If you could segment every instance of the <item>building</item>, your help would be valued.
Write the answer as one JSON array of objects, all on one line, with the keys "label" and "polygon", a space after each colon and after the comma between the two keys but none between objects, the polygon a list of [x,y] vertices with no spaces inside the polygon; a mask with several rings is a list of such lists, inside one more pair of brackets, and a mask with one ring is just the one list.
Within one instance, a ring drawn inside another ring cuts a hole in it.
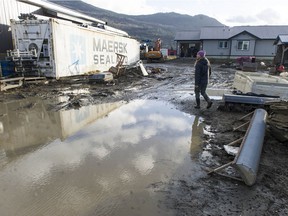
[{"label": "building", "polygon": [[288,65],[288,34],[286,35],[279,35],[276,39],[274,43],[274,45],[277,45],[277,52],[275,58],[275,63],[280,64]]},{"label": "building", "polygon": [[[13,49],[11,29],[10,28],[11,23],[10,20],[17,20],[21,14],[30,14],[32,13],[36,15],[42,15],[51,17],[55,17],[67,20],[72,20],[76,23],[87,23],[85,24],[97,23],[106,24],[106,22],[100,20],[77,12],[66,8],[62,6],[56,2],[45,1],[41,0],[0,0],[0,42],[1,40],[0,47],[0,61],[6,58],[7,50],[11,50]],[[112,29],[114,31],[116,30]],[[123,33],[123,31],[120,32]]]},{"label": "building", "polygon": [[12,43],[12,37],[10,29],[10,20],[13,19],[17,19],[20,14],[23,13],[31,13],[39,9],[40,8],[25,3],[19,2],[15,0],[0,0],[0,42],[1,40],[0,47],[0,59],[4,59],[6,55],[6,51],[13,48]]},{"label": "building", "polygon": [[254,56],[257,58],[270,60],[274,59],[277,51],[277,47],[274,42],[279,35],[288,34],[288,26],[240,26],[230,27],[225,26],[221,27],[204,27],[196,31],[188,31],[176,33],[175,40],[177,44],[177,51],[179,57],[191,57],[198,49],[204,49],[210,58],[227,59],[234,59],[243,56]]}]

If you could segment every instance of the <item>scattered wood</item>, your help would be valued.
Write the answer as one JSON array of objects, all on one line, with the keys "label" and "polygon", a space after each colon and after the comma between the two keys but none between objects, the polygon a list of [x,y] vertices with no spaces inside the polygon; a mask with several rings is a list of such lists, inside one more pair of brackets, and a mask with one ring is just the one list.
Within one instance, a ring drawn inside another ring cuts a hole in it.
[{"label": "scattered wood", "polygon": [[233,163],[233,161],[230,162],[219,167],[208,172],[208,175],[213,173],[216,172],[220,171],[232,165]]},{"label": "scattered wood", "polygon": [[242,138],[240,138],[228,144],[227,145],[227,146],[231,146],[241,143],[244,138],[243,136]]},{"label": "scattered wood", "polygon": [[249,125],[250,123],[250,121],[247,122],[233,129],[233,131],[239,130],[239,129]]},{"label": "scattered wood", "polygon": [[4,79],[0,80],[0,91],[5,91],[9,89],[20,87],[25,83],[26,84],[38,84],[40,83],[47,84],[48,82],[46,78],[47,77],[16,77],[12,78]]},{"label": "scattered wood", "polygon": [[288,142],[288,114],[287,116],[288,110],[288,101],[281,101],[279,102],[274,102],[269,103],[269,111],[268,122],[267,120],[270,129],[275,137],[275,138],[281,142]]},{"label": "scattered wood", "polygon": [[109,68],[109,72],[113,73],[115,76],[116,77],[125,73],[127,66],[128,65],[124,65],[124,61],[127,57],[127,56],[117,53],[116,52],[117,59],[117,63],[115,67],[113,66]]},{"label": "scattered wood", "polygon": [[25,77],[24,80],[25,83],[30,84],[38,84],[40,83],[47,84],[48,82],[46,78],[47,77]]},{"label": "scattered wood", "polygon": [[6,90],[19,87],[23,85],[24,77],[15,77],[17,78],[12,78],[0,80],[0,91],[6,91]]}]

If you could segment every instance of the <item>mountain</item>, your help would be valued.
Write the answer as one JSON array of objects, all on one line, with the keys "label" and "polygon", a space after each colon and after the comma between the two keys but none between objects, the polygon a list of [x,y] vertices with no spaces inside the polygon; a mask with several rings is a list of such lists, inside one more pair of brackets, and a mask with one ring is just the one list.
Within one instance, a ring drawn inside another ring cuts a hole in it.
[{"label": "mountain", "polygon": [[175,48],[175,44],[174,39],[177,31],[193,30],[197,30],[205,26],[224,26],[220,22],[215,19],[205,15],[198,15],[192,16],[180,14],[172,12],[168,13],[158,13],[150,15],[128,15],[116,13],[111,11],[99,8],[81,1],[82,0],[48,0],[51,2],[82,13],[89,16],[105,21],[111,26],[125,31],[131,36],[135,38],[140,41],[143,40],[150,40],[154,41],[158,38],[161,38],[163,47],[170,48]]}]

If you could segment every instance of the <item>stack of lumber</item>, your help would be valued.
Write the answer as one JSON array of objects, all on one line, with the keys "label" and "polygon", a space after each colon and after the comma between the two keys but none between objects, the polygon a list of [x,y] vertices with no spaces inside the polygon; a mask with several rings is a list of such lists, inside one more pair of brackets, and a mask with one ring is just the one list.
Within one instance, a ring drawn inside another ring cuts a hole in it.
[{"label": "stack of lumber", "polygon": [[283,142],[287,142],[288,140],[288,101],[280,101],[278,102],[271,102],[269,105],[269,109],[268,124],[273,134],[279,141]]}]

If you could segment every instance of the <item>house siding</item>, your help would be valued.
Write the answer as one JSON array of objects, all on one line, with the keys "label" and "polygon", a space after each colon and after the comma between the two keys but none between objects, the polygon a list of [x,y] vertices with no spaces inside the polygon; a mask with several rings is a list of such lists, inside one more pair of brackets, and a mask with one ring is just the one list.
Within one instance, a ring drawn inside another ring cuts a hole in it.
[{"label": "house siding", "polygon": [[256,42],[255,55],[257,56],[261,56],[265,57],[270,56],[274,56],[276,55],[277,47],[274,45],[273,44],[275,40],[257,40]]},{"label": "house siding", "polygon": [[[235,37],[231,40],[231,56],[251,56],[255,55],[255,48],[256,38],[250,35],[251,34],[247,34],[243,33],[245,34],[241,34]],[[244,40],[249,41],[249,49],[247,50],[238,50],[238,42]]]},{"label": "house siding", "polygon": [[209,56],[229,56],[230,54],[230,41],[228,41],[228,48],[219,48],[219,42],[222,41],[226,41],[224,40],[207,40],[203,41],[203,48],[206,52],[208,57]]},{"label": "house siding", "polygon": [[[229,58],[233,59],[242,56],[253,56],[269,60],[273,60],[276,55],[277,47],[275,43],[275,39],[280,35],[288,35],[288,25],[282,25],[276,26],[270,25],[272,26],[246,26],[224,27],[204,27],[199,30],[200,34],[198,39],[200,46],[207,52],[207,56],[218,58]],[[249,40],[249,50],[238,50],[238,40]],[[228,41],[228,49],[224,49],[219,47],[219,41]],[[178,41],[177,36],[174,41]],[[195,36],[193,39],[196,40]]]}]

